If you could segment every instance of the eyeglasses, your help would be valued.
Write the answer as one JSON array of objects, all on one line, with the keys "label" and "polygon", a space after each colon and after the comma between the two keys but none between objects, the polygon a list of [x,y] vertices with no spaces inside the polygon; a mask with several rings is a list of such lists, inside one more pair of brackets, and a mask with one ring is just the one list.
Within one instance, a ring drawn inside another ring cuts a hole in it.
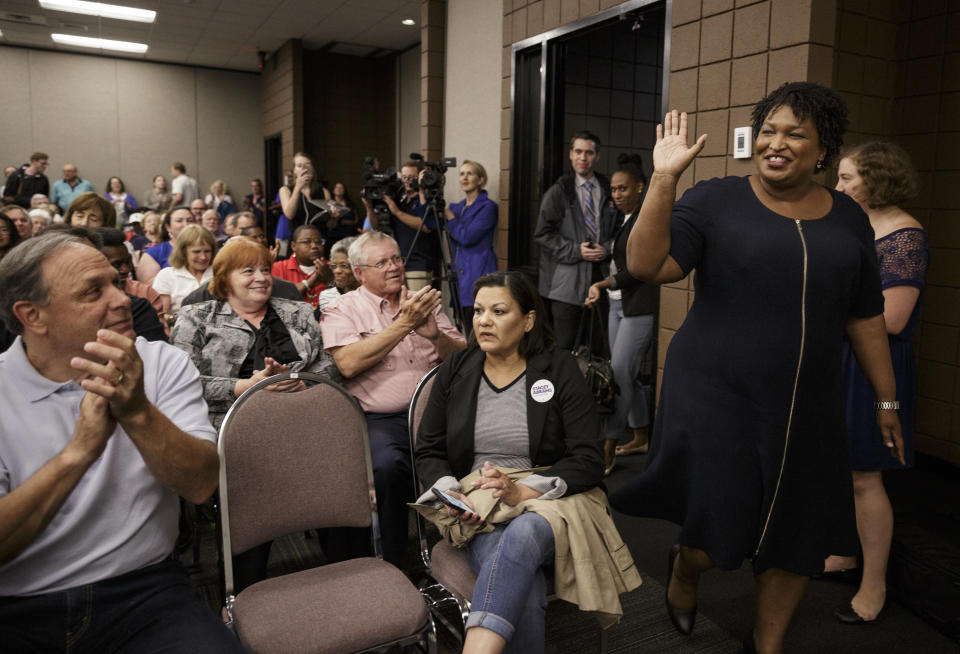
[{"label": "eyeglasses", "polygon": [[331,269],[338,270],[343,270],[348,271],[352,269],[349,263],[332,263],[328,265]]},{"label": "eyeglasses", "polygon": [[297,244],[304,245],[317,245],[321,246],[325,243],[324,239],[302,239],[294,242]]},{"label": "eyeglasses", "polygon": [[374,264],[366,264],[362,267],[373,267],[379,270],[386,269],[387,265],[392,264],[396,266],[400,266],[403,262],[402,258],[398,255],[393,255],[388,259],[384,259],[379,261]]}]

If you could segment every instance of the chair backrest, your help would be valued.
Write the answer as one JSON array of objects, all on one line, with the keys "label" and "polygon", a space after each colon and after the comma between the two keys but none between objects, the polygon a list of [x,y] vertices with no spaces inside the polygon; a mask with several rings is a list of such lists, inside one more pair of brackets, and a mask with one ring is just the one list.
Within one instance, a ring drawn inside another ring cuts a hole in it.
[{"label": "chair backrest", "polygon": [[[365,417],[355,399],[339,385],[314,373],[300,372],[276,375],[258,383],[239,397],[225,417],[220,430],[218,448],[220,456],[220,494],[225,562],[229,564],[230,556],[283,535],[314,528],[345,526],[356,527],[376,527],[374,483]],[[267,386],[288,379],[299,379],[317,384],[299,392],[287,393],[265,390]]]},{"label": "chair backrest", "polygon": [[[415,448],[417,432],[428,402],[430,394],[439,366],[436,366],[425,374],[418,384],[411,399],[408,412],[408,428],[410,444],[412,478],[414,487],[414,497],[418,497],[423,492],[416,469]],[[415,511],[422,560],[426,569],[430,571],[430,554],[425,522],[420,513]]]},{"label": "chair backrest", "polygon": [[[408,429],[410,437],[410,445],[411,457],[413,457],[416,442],[417,432],[428,402],[430,394],[439,366],[435,366],[422,377],[415,390],[411,399],[408,411]],[[418,497],[422,493],[416,473],[415,458],[411,462],[414,473],[415,493]]]}]

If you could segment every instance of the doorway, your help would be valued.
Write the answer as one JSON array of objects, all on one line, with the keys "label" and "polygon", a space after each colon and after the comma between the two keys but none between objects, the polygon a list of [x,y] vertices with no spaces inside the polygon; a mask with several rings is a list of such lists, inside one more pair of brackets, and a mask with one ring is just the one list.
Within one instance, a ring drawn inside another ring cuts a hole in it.
[{"label": "doorway", "polygon": [[663,66],[669,31],[665,1],[637,0],[513,45],[513,104],[508,265],[536,277],[539,252],[533,238],[542,194],[562,175],[569,172],[568,141],[572,134],[585,128],[600,137],[601,144],[597,172],[608,174],[620,153],[639,153],[644,158],[647,174],[651,172],[651,154],[655,139],[655,126],[663,114],[667,80]]}]

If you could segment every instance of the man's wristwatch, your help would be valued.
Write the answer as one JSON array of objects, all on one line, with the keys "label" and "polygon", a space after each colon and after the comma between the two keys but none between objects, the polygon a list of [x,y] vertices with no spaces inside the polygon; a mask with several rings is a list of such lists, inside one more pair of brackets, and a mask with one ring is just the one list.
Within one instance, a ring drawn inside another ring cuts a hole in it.
[{"label": "man's wristwatch", "polygon": [[874,403],[874,407],[876,411],[885,410],[898,410],[901,408],[900,403],[897,399],[893,401],[878,401]]}]

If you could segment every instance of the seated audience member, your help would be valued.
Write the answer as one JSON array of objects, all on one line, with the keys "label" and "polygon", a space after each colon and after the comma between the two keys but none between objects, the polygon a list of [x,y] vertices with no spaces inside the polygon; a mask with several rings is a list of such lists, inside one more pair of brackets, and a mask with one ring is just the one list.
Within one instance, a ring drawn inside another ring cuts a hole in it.
[{"label": "seated audience member", "polygon": [[14,166],[6,166],[3,170],[3,185],[0,185],[0,202],[3,202],[2,198],[6,197],[5,191],[6,185],[6,181],[11,175],[17,171],[17,168]]},{"label": "seated audience member", "polygon": [[258,226],[257,220],[253,214],[246,211],[236,213],[237,218],[236,221],[236,235],[242,235],[242,230],[248,227]]},{"label": "seated audience member", "polygon": [[222,231],[228,239],[239,234],[237,226],[238,218],[238,213],[233,213],[227,215],[224,219],[222,225]]},{"label": "seated audience member", "polygon": [[58,213],[66,211],[70,204],[76,197],[82,193],[91,192],[96,191],[92,183],[79,177],[77,167],[73,164],[67,163],[63,168],[63,178],[54,182],[50,195],[50,200],[58,206]]},{"label": "seated audience member", "polygon": [[0,208],[0,215],[6,216],[13,224],[21,240],[28,238],[32,235],[32,229],[27,210],[16,204],[10,204]]},{"label": "seated audience member", "polygon": [[217,209],[222,202],[233,204],[233,200],[227,192],[226,184],[221,180],[215,180],[210,187],[210,191],[206,196],[204,201],[207,207],[213,209]]},{"label": "seated audience member", "polygon": [[[123,280],[116,264],[110,260],[111,265],[118,271],[117,286],[126,292],[131,301],[130,310],[133,317],[133,331],[138,336],[142,336],[148,340],[161,340],[166,341],[168,337],[168,330],[165,323],[161,322],[160,314],[146,297],[137,296],[122,285]],[[104,232],[119,231],[108,228],[99,228],[91,229],[84,227],[61,224],[51,225],[44,233],[65,233],[83,239],[99,251],[104,252]],[[156,292],[147,287],[152,297],[160,298]],[[123,249],[129,254],[125,245],[121,245]]]},{"label": "seated audience member", "polygon": [[215,431],[210,427],[198,372],[184,353],[166,344],[133,337],[129,298],[115,286],[116,272],[99,252],[79,238],[60,231],[37,236],[0,263],[0,318],[19,336],[0,358],[0,394],[11,406],[30,407],[30,411],[0,411],[0,564],[0,630],[4,651],[61,651],[68,636],[71,651],[114,651],[243,652],[236,639],[198,597],[183,566],[170,558],[178,532],[179,496],[197,504],[207,500],[219,483]]},{"label": "seated audience member", "polygon": [[292,256],[286,260],[274,262],[272,269],[272,275],[295,283],[304,300],[316,308],[318,304],[318,298],[331,278],[330,270],[323,258],[324,240],[319,229],[311,225],[302,225],[294,231],[292,238]]},{"label": "seated audience member", "polygon": [[143,251],[154,245],[164,242],[168,236],[163,225],[163,214],[152,210],[144,213],[142,219],[142,232],[147,241],[142,244],[138,241],[137,245],[132,243],[137,250]]},{"label": "seated audience member", "polygon": [[133,297],[145,299],[154,310],[163,329],[165,336],[169,336],[169,328],[165,319],[165,311],[162,296],[150,286],[135,279],[133,261],[122,232],[118,229],[98,228],[93,232],[101,238],[100,250],[118,273],[118,280],[125,292]]},{"label": "seated audience member", "polygon": [[29,164],[25,164],[8,176],[4,188],[3,201],[8,204],[16,204],[26,209],[30,207],[30,199],[35,193],[50,194],[49,180],[44,173],[48,165],[48,155],[42,152],[36,152],[31,155]]},{"label": "seated audience member", "polygon": [[216,243],[218,250],[228,238],[221,230],[221,219],[220,215],[216,210],[208,209],[202,215],[200,225],[213,235]]},{"label": "seated audience member", "polygon": [[169,266],[159,271],[151,285],[160,294],[163,302],[165,318],[169,324],[173,324],[179,311],[183,298],[210,280],[213,274],[211,264],[216,247],[216,243],[211,233],[199,225],[189,225],[180,232],[175,241],[169,259]]},{"label": "seated audience member", "polygon": [[334,299],[324,310],[320,323],[325,346],[334,359],[348,389],[357,399],[366,413],[385,558],[395,564],[402,564],[407,538],[407,506],[412,490],[407,422],[407,410],[414,389],[423,375],[452,352],[466,347],[462,337],[442,311],[440,292],[429,287],[410,294],[403,284],[405,269],[395,240],[381,232],[370,232],[361,236],[349,248],[349,260],[361,285],[357,290]]},{"label": "seated audience member", "polygon": [[200,224],[203,213],[209,208],[203,199],[197,198],[190,203],[189,208],[195,219],[195,224]]},{"label": "seated audience member", "polygon": [[47,195],[40,193],[36,193],[31,197],[30,204],[30,209],[40,208],[50,203],[50,201]]},{"label": "seated audience member", "polygon": [[28,212],[31,225],[31,235],[34,236],[44,231],[52,222],[52,217],[46,209],[40,208],[32,209]]},{"label": "seated audience member", "polygon": [[188,206],[174,206],[163,216],[161,228],[167,239],[143,251],[137,266],[137,277],[142,281],[149,284],[161,269],[169,266],[168,260],[173,248],[173,242],[179,234],[186,226],[198,223]]},{"label": "seated audience member", "polygon": [[51,222],[56,224],[57,223],[63,223],[64,219],[60,212],[60,207],[56,204],[51,202],[47,204],[40,207],[46,210],[51,216]]},{"label": "seated audience member", "polygon": [[19,205],[11,205],[7,207],[0,208],[0,260],[2,260],[7,253],[22,240],[18,230],[13,220],[7,214],[6,209],[10,209],[14,207],[19,208]]},{"label": "seated audience member", "polygon": [[[276,243],[272,248],[268,244],[267,236],[262,227],[254,224],[240,228],[240,235],[245,238],[252,240],[268,248],[272,262],[277,259],[279,247]],[[242,213],[237,225],[244,223],[247,219]]]},{"label": "seated audience member", "polygon": [[[545,633],[546,581],[542,568],[558,562],[557,585],[574,583],[579,590],[597,583],[606,598],[640,584],[640,579],[622,545],[608,539],[600,520],[609,520],[608,529],[615,534],[604,492],[598,489],[603,474],[599,421],[593,398],[571,353],[555,347],[551,330],[546,325],[545,308],[533,285],[519,272],[499,272],[477,279],[471,345],[464,351],[453,353],[439,368],[419,430],[415,454],[416,467],[425,489],[430,489],[420,500],[434,499],[433,487],[459,498],[471,511],[446,511],[466,528],[482,526],[470,492],[492,488],[492,497],[510,508],[531,499],[549,500],[529,504],[526,511],[491,530],[475,533],[467,545],[471,568],[477,574],[463,651],[488,652],[544,652]],[[559,573],[561,560],[577,560],[577,566],[605,568],[618,556],[612,575],[575,575],[572,581]],[[599,528],[609,549],[593,552],[584,533]],[[524,470],[536,467],[546,468],[517,480],[503,472],[503,468]],[[580,523],[576,528],[561,528],[569,537],[555,540],[555,524]],[[587,558],[574,551],[577,537],[585,544]],[[461,479],[478,470],[478,479],[461,485]],[[563,518],[548,520],[540,511]],[[578,519],[586,513],[595,519]],[[593,492],[589,500],[580,493]],[[612,614],[621,608],[610,606]]]},{"label": "seated audience member", "polygon": [[170,192],[168,191],[166,178],[162,175],[156,175],[153,180],[151,189],[146,194],[146,200],[143,206],[149,209],[162,213],[169,209],[172,199]]},{"label": "seated audience member", "polygon": [[[287,370],[310,370],[338,377],[331,357],[323,351],[320,331],[308,304],[271,296],[273,280],[269,267],[269,254],[263,246],[246,239],[235,239],[226,245],[214,261],[209,290],[214,299],[182,306],[180,317],[172,331],[173,343],[188,353],[200,372],[212,424],[218,428],[233,401],[259,380]],[[242,358],[233,355],[242,352]]]},{"label": "seated audience member", "polygon": [[116,216],[114,206],[103,197],[93,192],[79,194],[69,206],[64,216],[64,223],[68,225],[91,228],[106,226],[111,228],[116,227]]},{"label": "seated audience member", "polygon": [[136,199],[130,194],[125,191],[125,186],[122,180],[118,177],[114,176],[109,179],[105,190],[104,197],[113,204],[117,217],[118,226],[122,227],[127,224],[129,215],[133,213],[138,207]]},{"label": "seated audience member", "polygon": [[351,245],[358,238],[354,236],[342,239],[331,248],[331,253],[329,267],[332,271],[334,286],[328,288],[321,292],[318,298],[317,310],[319,315],[330,301],[343,294],[354,290],[359,287],[359,282],[354,275],[349,260],[348,252]]}]

